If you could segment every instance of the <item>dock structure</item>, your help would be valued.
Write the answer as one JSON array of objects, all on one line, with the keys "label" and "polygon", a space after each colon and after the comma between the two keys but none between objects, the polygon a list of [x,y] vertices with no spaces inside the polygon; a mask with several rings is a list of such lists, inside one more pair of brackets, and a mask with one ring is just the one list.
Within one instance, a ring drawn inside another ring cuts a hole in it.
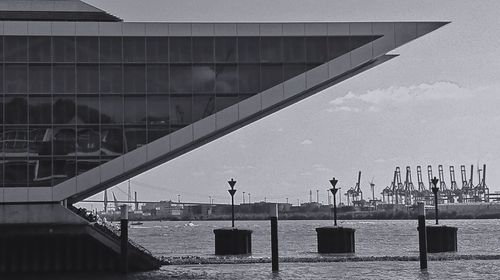
[{"label": "dock structure", "polygon": [[[396,57],[387,53],[402,45],[439,28],[448,22],[389,22],[199,23],[158,23],[125,22],[118,17],[79,0],[0,0],[0,35],[4,74],[0,76],[3,93],[3,151],[0,155],[3,173],[0,179],[0,243],[9,245],[2,248],[1,272],[23,271],[32,272],[115,270],[120,258],[120,243],[115,234],[72,206],[76,203],[299,101]],[[129,271],[159,268],[159,262],[137,244],[129,242]],[[484,192],[485,184],[473,187],[476,192]],[[14,251],[16,243],[22,250]]]}]

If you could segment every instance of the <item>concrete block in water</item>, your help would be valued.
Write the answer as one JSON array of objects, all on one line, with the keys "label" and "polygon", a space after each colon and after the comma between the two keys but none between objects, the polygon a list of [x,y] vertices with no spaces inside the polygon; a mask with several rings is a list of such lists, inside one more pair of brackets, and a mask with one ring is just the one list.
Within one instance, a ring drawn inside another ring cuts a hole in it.
[{"label": "concrete block in water", "polygon": [[426,226],[427,240],[427,252],[431,253],[448,252],[457,252],[457,227],[441,226]]},{"label": "concrete block in water", "polygon": [[319,227],[321,228],[316,228],[318,241],[318,253],[355,253],[355,229],[350,228],[336,227]]},{"label": "concrete block in water", "polygon": [[252,252],[252,245],[251,238],[252,230],[241,229],[233,228],[223,228],[214,230],[215,238],[215,255],[228,255],[251,254]]}]

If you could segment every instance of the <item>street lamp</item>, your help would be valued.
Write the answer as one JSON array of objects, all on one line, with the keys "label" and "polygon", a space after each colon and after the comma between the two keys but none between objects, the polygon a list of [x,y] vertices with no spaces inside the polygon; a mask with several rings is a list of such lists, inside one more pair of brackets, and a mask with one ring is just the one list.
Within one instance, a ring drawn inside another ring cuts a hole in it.
[{"label": "street lamp", "polygon": [[437,224],[438,226],[438,193],[439,189],[437,186],[437,184],[439,181],[435,176],[431,181],[434,186],[431,189],[434,195],[435,213],[436,226]]},{"label": "street lamp", "polygon": [[335,187],[338,181],[334,176],[333,179],[329,181],[332,186],[333,187],[329,190],[332,192],[334,200],[334,226],[337,226],[337,217],[336,200],[336,194],[339,189],[338,189]]}]

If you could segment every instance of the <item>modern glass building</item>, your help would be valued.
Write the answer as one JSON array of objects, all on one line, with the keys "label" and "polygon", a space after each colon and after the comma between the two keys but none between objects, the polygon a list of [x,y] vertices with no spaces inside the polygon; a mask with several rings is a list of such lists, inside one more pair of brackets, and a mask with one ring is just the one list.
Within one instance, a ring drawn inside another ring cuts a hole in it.
[{"label": "modern glass building", "polygon": [[2,0],[0,4],[0,118],[1,122],[0,145],[0,203],[7,204],[67,203],[71,204],[197,147],[394,57],[387,52],[442,26],[445,22],[242,23],[129,23],[78,0]]}]

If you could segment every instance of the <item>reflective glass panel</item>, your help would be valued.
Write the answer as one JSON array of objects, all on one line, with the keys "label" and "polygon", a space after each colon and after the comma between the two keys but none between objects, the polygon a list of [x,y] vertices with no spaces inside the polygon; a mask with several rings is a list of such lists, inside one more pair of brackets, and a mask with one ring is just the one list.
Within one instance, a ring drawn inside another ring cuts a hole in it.
[{"label": "reflective glass panel", "polygon": [[51,74],[52,74],[51,69],[51,65],[33,65],[33,64],[29,66],[29,89],[30,93],[51,93],[51,89],[52,87],[51,83],[52,79]]},{"label": "reflective glass panel", "polygon": [[52,96],[46,96],[44,97],[29,97],[29,116],[30,124],[52,124]]},{"label": "reflective glass panel", "polygon": [[29,37],[29,62],[51,62],[52,60],[51,55],[52,51],[51,40],[53,38],[46,36],[39,36],[41,37],[35,36],[37,37]]},{"label": "reflective glass panel", "polygon": [[56,36],[52,38],[53,48],[53,61],[56,62],[74,62],[75,60],[75,38],[73,37],[64,37]]},{"label": "reflective glass panel", "polygon": [[261,61],[266,63],[281,62],[282,62],[282,38],[280,37],[261,37]]},{"label": "reflective glass panel", "polygon": [[28,119],[28,111],[27,96],[5,96],[5,124],[26,124]]},{"label": "reflective glass panel", "polygon": [[79,64],[76,69],[77,75],[77,93],[97,93],[99,89],[99,69],[97,65]]},{"label": "reflective glass panel", "polygon": [[161,64],[157,65],[147,65],[147,91],[150,93],[168,93],[169,89],[169,66],[166,64]]},{"label": "reflective glass panel", "polygon": [[327,59],[327,44],[326,37],[306,37],[306,51],[307,55],[306,59],[308,63],[322,63],[326,61]]},{"label": "reflective glass panel", "polygon": [[6,126],[3,134],[4,140],[4,150],[6,158],[10,157],[25,158],[27,157],[28,147],[28,131],[26,127],[22,126],[23,127],[15,126]]},{"label": "reflective glass panel", "polygon": [[238,61],[241,62],[259,62],[260,60],[260,37],[239,37],[238,40]]},{"label": "reflective glass panel", "polygon": [[238,76],[237,65],[222,64],[224,65],[216,65],[216,93],[238,93]]},{"label": "reflective glass panel", "polygon": [[305,58],[306,54],[305,49],[305,42],[304,37],[284,37],[283,39],[284,61],[285,62],[305,62]]},{"label": "reflective glass panel", "polygon": [[53,95],[53,120],[55,124],[74,124],[76,120],[76,110],[75,97],[71,96],[63,96]]},{"label": "reflective glass panel", "polygon": [[238,96],[217,96],[216,101],[216,110],[219,111],[224,109],[239,102],[239,100]]},{"label": "reflective glass panel", "polygon": [[4,55],[5,61],[12,62],[26,62],[28,53],[28,42],[27,37],[21,36],[4,36]]},{"label": "reflective glass panel", "polygon": [[146,96],[124,96],[124,116],[126,124],[137,124],[146,123],[147,118],[146,109]]},{"label": "reflective glass panel", "polygon": [[155,140],[168,134],[169,132],[170,131],[168,126],[154,126],[150,125],[149,127],[148,125],[148,142],[151,142]]},{"label": "reflective glass panel", "polygon": [[170,46],[169,50],[170,56],[170,62],[190,62],[192,61],[191,50],[191,37],[171,37],[169,41]]},{"label": "reflective glass panel", "polygon": [[124,37],[123,40],[123,50],[124,54],[123,61],[126,62],[144,62],[145,60],[145,38],[143,37]]},{"label": "reflective glass panel", "polygon": [[99,156],[100,144],[100,131],[99,126],[90,126],[86,125],[84,126],[79,126],[77,130],[77,138],[76,142],[77,148],[76,146],[78,156]]},{"label": "reflective glass panel", "polygon": [[99,58],[99,49],[98,38],[96,37],[89,37],[83,36],[81,37],[76,37],[76,53],[77,61],[80,62],[98,62]]},{"label": "reflective glass panel", "polygon": [[63,64],[59,65],[53,65],[53,93],[75,93],[75,81],[76,83],[75,72],[76,70],[74,65],[66,65]]},{"label": "reflective glass panel", "polygon": [[193,92],[198,93],[213,93],[215,88],[215,77],[216,73],[213,65],[193,65]]},{"label": "reflective glass panel", "polygon": [[190,124],[192,120],[192,97],[176,97],[172,96],[170,99],[170,122],[171,126],[181,127]]},{"label": "reflective glass panel", "polygon": [[120,37],[100,37],[100,62],[118,62],[122,61],[122,38]]},{"label": "reflective glass panel", "polygon": [[124,67],[124,92],[129,93],[141,93],[146,92],[146,74],[144,65],[135,65],[131,64],[129,65],[125,64]]},{"label": "reflective glass panel", "polygon": [[50,126],[44,126],[40,127],[30,127],[29,132],[29,154],[30,158],[34,156],[44,156],[48,157],[52,156],[52,141],[51,143],[52,127]]},{"label": "reflective glass panel", "polygon": [[28,174],[29,178],[28,187],[48,187],[52,186],[52,158],[30,158],[29,163],[29,167]]},{"label": "reflective glass panel", "polygon": [[67,126],[63,127],[53,127],[53,147],[54,155],[67,155],[65,156],[75,155],[76,151],[76,130],[74,126]]},{"label": "reflective glass panel", "polygon": [[121,155],[123,152],[123,146],[124,148],[123,141],[124,141],[123,136],[123,128],[120,126],[101,126],[101,156],[112,156]]},{"label": "reflective glass panel", "polygon": [[269,64],[265,65],[261,65],[261,82],[262,90],[265,90],[270,88],[282,82],[283,82],[283,69],[282,65],[278,64]]},{"label": "reflective glass panel", "polygon": [[118,64],[112,64],[108,65],[104,64],[101,64],[100,69],[100,93],[122,93],[122,65]]},{"label": "reflective glass panel", "polygon": [[169,95],[149,95],[147,103],[148,111],[147,109],[148,119],[148,123],[155,125],[168,125],[169,121]]},{"label": "reflective glass panel", "polygon": [[123,96],[102,96],[100,102],[101,100],[101,123],[114,123],[118,124],[123,123]]},{"label": "reflective glass panel", "polygon": [[236,37],[216,37],[215,40],[215,56],[216,62],[236,62],[237,56],[237,41]]},{"label": "reflective glass panel", "polygon": [[5,89],[7,93],[27,93],[27,65],[5,65]]},{"label": "reflective glass panel", "polygon": [[192,90],[192,65],[170,65],[170,89],[171,93],[190,93]]},{"label": "reflective glass panel", "polygon": [[245,93],[256,93],[260,91],[260,64],[249,64],[245,65],[241,64],[238,68],[239,72],[239,91]]},{"label": "reflective glass panel", "polygon": [[161,62],[168,62],[168,37],[147,37],[146,40],[146,51],[147,61],[156,63]]},{"label": "reflective glass panel", "polygon": [[194,96],[193,109],[193,121],[196,121],[212,114],[215,112],[215,96]]},{"label": "reflective glass panel", "polygon": [[146,127],[144,126],[134,126],[132,127],[128,126],[126,127],[125,128],[125,143],[126,151],[124,152],[129,152],[138,148],[146,144],[147,132]]},{"label": "reflective glass panel", "polygon": [[206,62],[213,62],[214,60],[214,41],[213,37],[193,37],[192,41],[193,43],[193,60],[195,63]]},{"label": "reflective glass panel", "polygon": [[[84,124],[98,124],[100,119],[99,106],[99,96],[77,96],[77,110],[78,122]],[[110,117],[103,117],[103,122],[111,122]],[[120,102],[117,106],[122,104]]]}]

